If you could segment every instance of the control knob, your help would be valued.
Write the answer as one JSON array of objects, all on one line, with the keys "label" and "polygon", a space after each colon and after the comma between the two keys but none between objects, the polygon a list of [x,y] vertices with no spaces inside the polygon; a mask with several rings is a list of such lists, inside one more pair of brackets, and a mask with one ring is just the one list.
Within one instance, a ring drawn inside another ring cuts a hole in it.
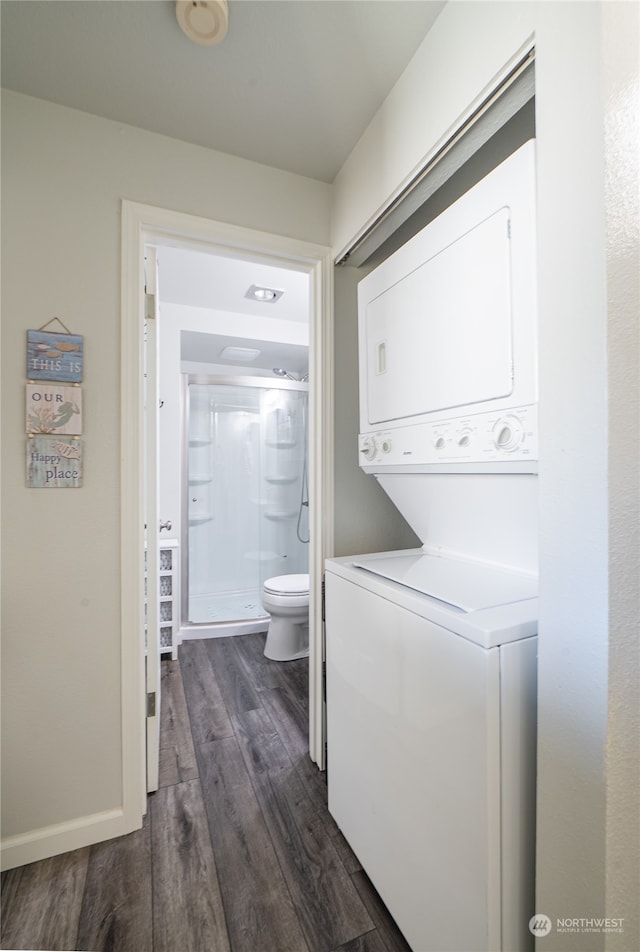
[{"label": "control knob", "polygon": [[364,437],[361,442],[360,451],[366,460],[371,460],[375,458],[377,450],[375,439],[372,437]]},{"label": "control knob", "polygon": [[509,415],[499,419],[493,427],[493,440],[496,448],[504,452],[512,452],[521,444],[523,437],[523,430],[521,422],[516,416]]}]

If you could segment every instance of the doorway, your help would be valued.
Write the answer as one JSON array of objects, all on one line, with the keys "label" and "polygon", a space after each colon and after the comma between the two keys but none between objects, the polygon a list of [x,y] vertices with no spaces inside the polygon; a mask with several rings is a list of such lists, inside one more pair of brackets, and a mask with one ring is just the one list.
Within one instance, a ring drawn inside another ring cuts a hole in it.
[{"label": "doorway", "polygon": [[315,382],[309,375],[310,279],[306,272],[242,257],[157,245],[153,250],[157,259],[158,423],[158,507],[163,545],[173,545],[179,567],[179,609],[175,613],[173,646],[186,638],[218,637],[265,630],[269,618],[262,606],[261,591],[267,577],[309,572],[309,544],[307,470],[308,392]]},{"label": "doorway", "polygon": [[145,668],[150,658],[145,657],[144,630],[145,588],[144,565],[145,524],[158,521],[158,512],[149,512],[145,490],[148,462],[145,458],[144,368],[145,358],[144,308],[145,296],[144,271],[145,247],[162,245],[221,254],[232,260],[242,258],[303,272],[309,276],[310,302],[309,377],[313,382],[309,394],[309,457],[308,464],[309,508],[310,640],[309,687],[310,712],[309,739],[310,756],[320,769],[324,768],[323,636],[321,587],[324,559],[333,553],[332,362],[332,262],[329,248],[123,200],[122,211],[122,389],[122,500],[121,535],[123,683],[123,781],[125,800],[141,813],[145,813],[147,745],[145,739]]}]

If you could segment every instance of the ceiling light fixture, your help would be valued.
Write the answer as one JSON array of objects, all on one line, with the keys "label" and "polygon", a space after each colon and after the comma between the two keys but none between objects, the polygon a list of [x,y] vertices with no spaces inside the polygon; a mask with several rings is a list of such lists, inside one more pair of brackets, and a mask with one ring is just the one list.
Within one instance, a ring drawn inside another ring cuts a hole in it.
[{"label": "ceiling light fixture", "polygon": [[222,41],[226,37],[228,26],[228,13],[227,0],[176,0],[176,15],[178,23],[187,37],[197,44],[205,46],[212,46]]},{"label": "ceiling light fixture", "polygon": [[264,303],[274,303],[283,295],[283,291],[270,288],[252,285],[245,294],[245,297],[251,299]]}]

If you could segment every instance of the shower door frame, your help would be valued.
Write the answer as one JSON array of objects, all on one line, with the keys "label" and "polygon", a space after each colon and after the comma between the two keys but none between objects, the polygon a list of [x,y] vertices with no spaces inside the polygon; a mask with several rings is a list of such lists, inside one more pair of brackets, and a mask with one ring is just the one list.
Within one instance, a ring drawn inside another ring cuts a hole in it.
[{"label": "shower door frame", "polygon": [[[268,619],[266,611],[260,618],[198,623],[189,621],[189,491],[188,487],[189,411],[189,388],[190,384],[201,385],[217,385],[235,387],[250,387],[263,390],[282,390],[309,394],[309,384],[305,381],[295,381],[274,377],[219,374],[215,375],[183,373],[182,378],[182,426],[181,471],[182,500],[181,509],[181,596],[180,619],[180,640],[202,637],[217,637],[207,630],[227,628],[234,630],[225,634],[241,634],[264,630]],[[307,434],[307,445],[304,452],[309,453],[309,438]]]}]

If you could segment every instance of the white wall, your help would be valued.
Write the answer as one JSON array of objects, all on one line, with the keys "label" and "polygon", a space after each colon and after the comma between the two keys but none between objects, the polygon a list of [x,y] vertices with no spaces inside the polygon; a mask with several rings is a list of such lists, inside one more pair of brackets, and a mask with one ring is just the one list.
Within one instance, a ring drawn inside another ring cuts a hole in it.
[{"label": "white wall", "polygon": [[[636,922],[640,917],[640,821],[638,817],[640,781],[638,750],[640,742],[640,503],[640,374],[637,367],[640,350],[640,97],[640,5],[604,4],[605,199],[606,203],[609,393],[608,420],[609,444],[609,510],[610,578],[609,599],[610,632],[608,666],[609,686],[609,710],[606,754],[607,812],[607,909],[635,909]],[[611,933],[605,948],[622,952],[631,947],[628,935]]]},{"label": "white wall", "polygon": [[[637,198],[637,167],[620,166],[618,138],[637,110],[637,93],[629,106],[629,83],[638,84],[637,5],[624,3],[448,3],[406,72],[364,134],[335,182],[332,234],[335,253],[342,253],[461,120],[489,83],[536,36],[540,354],[540,589],[537,910],[553,918],[607,916],[625,919],[623,934],[554,932],[539,942],[547,951],[640,947],[638,912],[638,799],[625,788],[638,791],[638,684],[627,673],[638,669],[637,461],[629,468],[628,455],[637,453],[638,308],[623,300],[630,278],[618,269],[632,252],[637,276],[637,232],[630,249],[628,234],[616,234],[616,193]],[[354,366],[336,373],[336,407],[350,390]],[[354,496],[350,525],[367,524],[367,513]],[[625,89],[628,104],[608,102],[606,151],[604,101]],[[605,168],[616,177],[605,206]]]},{"label": "white wall", "polygon": [[334,183],[332,226],[332,246],[340,255],[349,245],[404,187],[484,97],[488,89],[493,87],[496,77],[503,75],[510,59],[529,46],[534,30],[532,4],[524,2],[478,2],[474,0],[455,0],[446,5],[410,63],[342,167]]},{"label": "white wall", "polygon": [[[607,526],[607,326],[604,239],[603,141],[600,7],[595,4],[556,4],[554,10],[541,10],[537,27],[537,89],[540,364],[541,490],[538,800],[538,910],[552,917],[602,915],[605,901],[605,746],[607,723],[607,661],[608,549]],[[579,935],[581,950],[602,947],[603,935]],[[560,934],[554,944],[559,948],[576,948],[576,935]],[[589,869],[588,878],[577,872]]]},{"label": "white wall", "polygon": [[[2,800],[5,865],[23,862],[96,839],[121,832],[120,617],[120,377],[120,203],[123,198],[320,244],[328,244],[330,186],[16,94],[4,93],[2,106],[3,506],[2,516],[3,572]],[[57,315],[71,331],[85,336],[84,418],[84,486],[76,490],[25,489],[24,389],[26,329],[39,327]]]}]

